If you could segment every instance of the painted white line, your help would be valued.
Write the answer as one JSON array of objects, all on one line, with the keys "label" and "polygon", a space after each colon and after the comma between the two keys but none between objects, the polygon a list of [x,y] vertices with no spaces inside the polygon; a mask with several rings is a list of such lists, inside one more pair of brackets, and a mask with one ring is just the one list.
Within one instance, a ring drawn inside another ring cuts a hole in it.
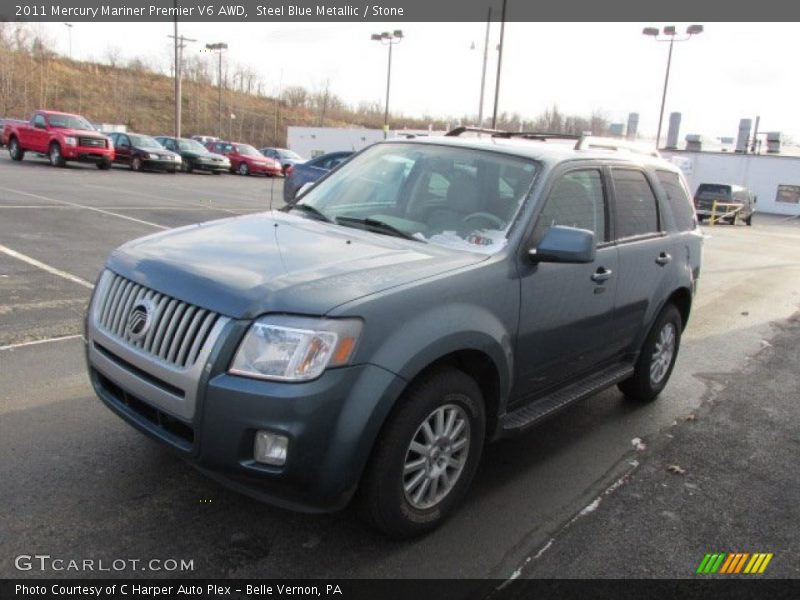
[{"label": "painted white line", "polygon": [[198,205],[191,202],[185,202],[172,198],[165,198],[162,196],[156,196],[134,191],[115,188],[94,184],[84,184],[84,186],[101,190],[107,190],[118,194],[121,193],[154,200],[173,202],[179,205],[199,209],[210,209],[229,213],[238,214],[233,209],[220,207],[211,206],[211,200],[207,200],[208,204],[202,204],[204,201],[200,200],[201,204]]},{"label": "painted white line", "polygon": [[50,273],[79,284],[90,289],[94,288],[93,284],[79,277],[46,264],[33,258],[15,251],[0,244],[0,251],[10,256],[46,271]]},{"label": "painted white line", "polygon": [[0,346],[0,351],[11,350],[24,347],[68,340],[82,338],[81,334],[70,335],[45,339],[2,346]]},{"label": "painted white line", "polygon": [[9,188],[0,187],[0,190],[12,193],[61,204],[108,215],[164,230],[170,229],[169,227],[146,221],[94,207],[82,205],[80,204],[26,192]]}]

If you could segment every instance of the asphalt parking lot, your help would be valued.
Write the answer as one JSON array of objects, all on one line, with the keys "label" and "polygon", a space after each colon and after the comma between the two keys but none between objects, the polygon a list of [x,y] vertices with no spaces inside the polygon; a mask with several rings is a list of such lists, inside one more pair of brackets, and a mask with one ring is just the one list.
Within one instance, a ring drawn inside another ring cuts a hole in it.
[{"label": "asphalt parking lot", "polygon": [[437,532],[410,543],[389,542],[363,527],[352,511],[320,516],[301,515],[263,505],[221,488],[121,421],[96,400],[85,377],[80,333],[82,316],[92,285],[108,253],[126,240],[169,228],[282,206],[282,180],[228,175],[136,173],[117,168],[105,173],[87,165],[55,170],[37,158],[12,164],[4,150],[0,156],[0,457],[0,505],[2,509],[0,577],[82,576],[78,573],[17,571],[12,561],[15,555],[42,553],[68,558],[193,559],[193,572],[162,573],[158,576],[247,577],[444,577],[507,578],[566,523],[619,478],[637,467],[635,438],[644,443],[698,408],[712,391],[722,386],[776,335],[773,323],[787,319],[800,306],[800,221],[757,215],[753,227],[709,227],[699,293],[671,382],[659,401],[646,406],[631,405],[613,388],[571,408],[526,435],[488,447],[471,493],[461,510]]}]

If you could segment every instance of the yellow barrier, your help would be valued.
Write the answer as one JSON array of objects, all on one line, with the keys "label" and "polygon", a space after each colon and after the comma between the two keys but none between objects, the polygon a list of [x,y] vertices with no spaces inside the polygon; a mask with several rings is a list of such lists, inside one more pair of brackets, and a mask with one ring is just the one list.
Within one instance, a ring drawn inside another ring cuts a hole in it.
[{"label": "yellow barrier", "polygon": [[[744,206],[742,203],[731,203],[714,201],[712,205],[712,213],[709,219],[709,225],[713,225],[720,220],[725,219],[729,217],[733,217],[733,224],[736,224],[736,217]],[[732,209],[718,216],[716,214],[718,207],[724,207]]]}]

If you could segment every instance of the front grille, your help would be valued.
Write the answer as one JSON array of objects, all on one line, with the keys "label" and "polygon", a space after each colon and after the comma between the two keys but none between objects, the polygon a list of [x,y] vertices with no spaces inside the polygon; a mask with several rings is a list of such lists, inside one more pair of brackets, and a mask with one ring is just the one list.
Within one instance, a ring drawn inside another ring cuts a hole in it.
[{"label": "front grille", "polygon": [[84,147],[93,147],[106,148],[106,140],[101,138],[89,137],[79,137],[79,146]]},{"label": "front grille", "polygon": [[[104,296],[98,300],[97,324],[104,331],[131,346],[140,349],[161,360],[179,367],[190,367],[195,363],[219,317],[217,313],[190,304],[155,291],[118,275],[114,274]],[[149,326],[144,336],[139,339],[133,339],[127,325],[133,307],[146,300],[151,312]]]}]

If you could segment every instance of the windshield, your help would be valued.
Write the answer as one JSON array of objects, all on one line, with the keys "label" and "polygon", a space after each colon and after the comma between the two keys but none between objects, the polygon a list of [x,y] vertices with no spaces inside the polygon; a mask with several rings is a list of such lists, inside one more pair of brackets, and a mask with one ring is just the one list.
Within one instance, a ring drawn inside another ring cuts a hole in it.
[{"label": "windshield", "polygon": [[52,114],[48,116],[49,126],[57,128],[63,128],[94,131],[95,129],[85,118],[73,115],[60,115]]},{"label": "windshield", "polygon": [[486,151],[421,144],[390,143],[377,145],[365,151],[333,173],[329,178],[303,196],[299,203],[313,208],[317,218],[388,235],[392,234],[449,247],[490,254],[498,251],[505,245],[508,228],[527,194],[537,169],[533,161]]},{"label": "windshield", "polygon": [[129,134],[132,145],[142,148],[148,148],[161,149],[162,147],[155,139],[149,136],[143,135],[137,135]]},{"label": "windshield", "polygon": [[298,160],[304,160],[298,154],[290,150],[284,149],[277,150],[280,157],[285,159]]},{"label": "windshield", "polygon": [[263,158],[263,155],[259,152],[252,146],[244,144],[236,144],[236,149],[239,154],[247,156],[255,156]]},{"label": "windshield", "polygon": [[179,149],[182,151],[192,152],[200,154],[204,154],[208,153],[207,149],[201,144],[195,140],[181,139],[179,142]]}]

